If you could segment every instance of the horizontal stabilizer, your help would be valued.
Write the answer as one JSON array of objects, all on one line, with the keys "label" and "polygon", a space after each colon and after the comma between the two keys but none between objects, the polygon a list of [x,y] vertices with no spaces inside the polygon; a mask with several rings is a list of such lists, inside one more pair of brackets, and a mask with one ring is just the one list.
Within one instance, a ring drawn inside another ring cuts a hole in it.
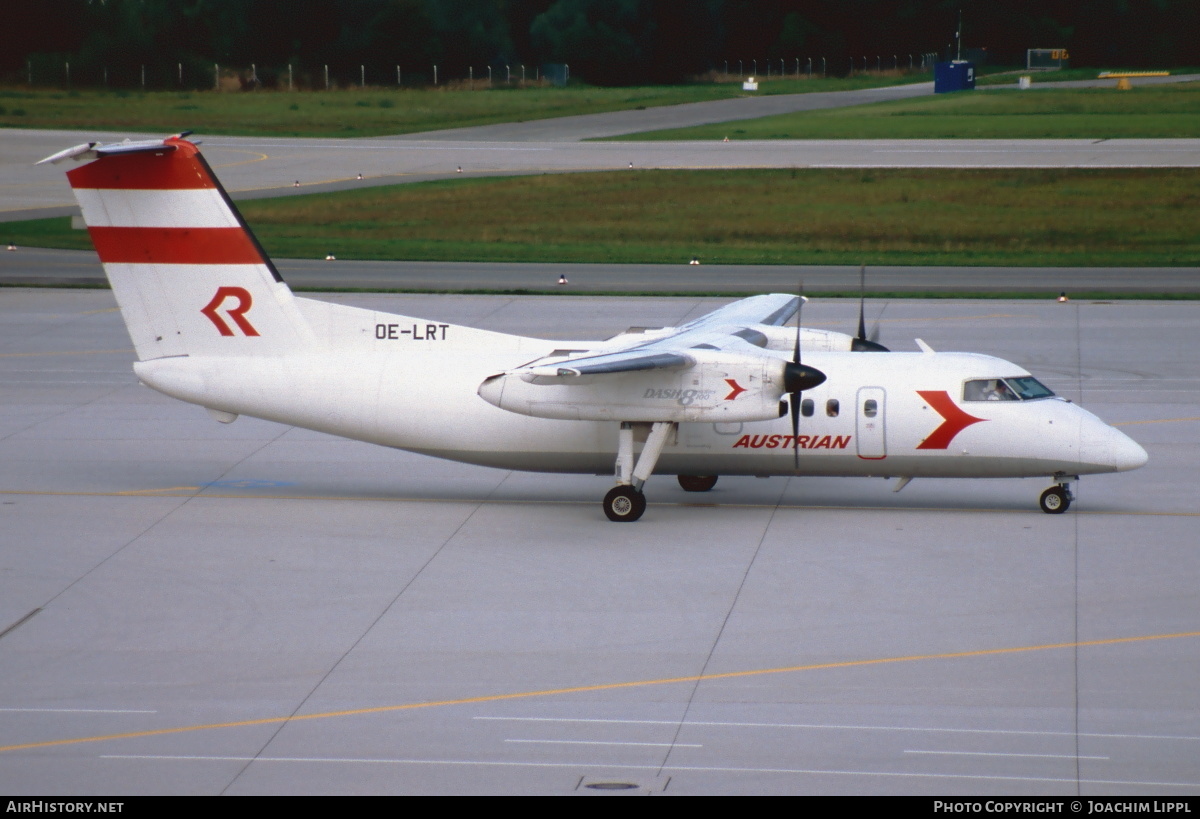
[{"label": "horizontal stabilizer", "polygon": [[95,142],[84,143],[56,153],[37,162],[36,165],[57,164],[68,159],[79,161],[91,160],[104,156],[123,154],[156,152],[161,153],[174,151],[178,148],[169,140],[179,140],[192,132],[184,132],[172,137],[149,140],[134,141],[128,140],[118,143],[102,144]]}]

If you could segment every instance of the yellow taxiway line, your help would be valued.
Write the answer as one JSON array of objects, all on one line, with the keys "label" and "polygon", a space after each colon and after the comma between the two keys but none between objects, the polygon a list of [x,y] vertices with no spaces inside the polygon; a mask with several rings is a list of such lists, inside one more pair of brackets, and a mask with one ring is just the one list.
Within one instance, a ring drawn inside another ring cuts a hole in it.
[{"label": "yellow taxiway line", "polygon": [[246,727],[434,708],[643,687],[741,678],[775,674],[796,673],[902,663],[976,658],[1043,651],[1098,647],[1143,642],[1200,637],[1200,631],[1056,643],[1038,645],[834,662],[633,681],[618,682],[443,700],[370,707],[281,717],[270,717],[221,723],[213,723],[131,732],[82,737],[0,746],[0,753],[23,750],[231,728]]}]

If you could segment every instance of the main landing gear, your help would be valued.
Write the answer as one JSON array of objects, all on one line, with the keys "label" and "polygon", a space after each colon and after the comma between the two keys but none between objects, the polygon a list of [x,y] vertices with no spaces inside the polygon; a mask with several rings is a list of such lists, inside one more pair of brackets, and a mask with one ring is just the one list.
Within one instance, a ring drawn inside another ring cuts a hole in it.
[{"label": "main landing gear", "polygon": [[631,486],[618,485],[610,490],[604,498],[604,510],[608,518],[615,522],[628,522],[635,521],[641,517],[645,510],[647,502],[644,494]]},{"label": "main landing gear", "polygon": [[679,475],[677,478],[679,484],[686,492],[706,492],[712,489],[717,483],[718,476],[701,476]]},{"label": "main landing gear", "polygon": [[635,463],[633,454],[635,424],[623,421],[620,426],[618,442],[618,451],[615,468],[618,484],[606,494],[603,505],[606,516],[614,522],[630,522],[638,520],[645,511],[646,502],[642,487],[652,472],[663,449],[678,427],[674,422],[656,422],[651,425],[644,445]]},{"label": "main landing gear", "polygon": [[1039,504],[1042,511],[1048,514],[1060,514],[1066,512],[1074,498],[1073,494],[1070,490],[1069,484],[1064,482],[1044,490],[1039,499]]}]

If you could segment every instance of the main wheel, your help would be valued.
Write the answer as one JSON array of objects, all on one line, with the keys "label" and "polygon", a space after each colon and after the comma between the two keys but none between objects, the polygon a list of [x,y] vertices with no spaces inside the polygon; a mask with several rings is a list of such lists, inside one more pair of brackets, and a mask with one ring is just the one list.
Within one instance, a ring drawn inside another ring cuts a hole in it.
[{"label": "main wheel", "polygon": [[1040,497],[1039,504],[1042,510],[1048,514],[1060,514],[1066,512],[1071,503],[1070,496],[1064,486],[1054,486],[1044,491]]},{"label": "main wheel", "polygon": [[718,476],[702,476],[678,475],[677,479],[682,489],[688,492],[705,492],[711,490],[716,484],[718,480]]},{"label": "main wheel", "polygon": [[646,507],[646,500],[643,493],[627,485],[618,485],[608,492],[604,499],[604,510],[607,517],[613,522],[630,522],[638,520],[644,512]]}]

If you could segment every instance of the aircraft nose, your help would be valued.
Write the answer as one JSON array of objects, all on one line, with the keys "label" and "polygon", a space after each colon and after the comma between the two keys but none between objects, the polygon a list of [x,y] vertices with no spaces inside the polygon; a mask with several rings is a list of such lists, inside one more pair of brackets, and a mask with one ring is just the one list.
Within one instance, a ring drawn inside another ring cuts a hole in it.
[{"label": "aircraft nose", "polygon": [[1110,445],[1110,454],[1112,458],[1112,462],[1117,471],[1127,471],[1143,467],[1148,461],[1148,454],[1144,448],[1135,441],[1118,431],[1114,430],[1119,439]]},{"label": "aircraft nose", "polygon": [[1085,464],[1104,467],[1119,472],[1140,468],[1148,462],[1148,455],[1144,448],[1119,430],[1100,422],[1089,426],[1084,433],[1081,449],[1081,459]]}]

